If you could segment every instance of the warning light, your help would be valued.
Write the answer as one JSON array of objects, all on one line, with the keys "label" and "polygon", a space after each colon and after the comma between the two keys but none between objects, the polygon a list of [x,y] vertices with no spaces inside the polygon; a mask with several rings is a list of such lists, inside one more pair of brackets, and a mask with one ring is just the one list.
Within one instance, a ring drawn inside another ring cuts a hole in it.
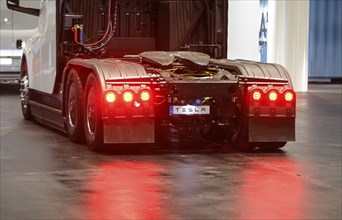
[{"label": "warning light", "polygon": [[150,96],[151,98],[150,93],[149,91],[143,91],[140,93],[140,97],[142,101],[146,101],[150,100]]},{"label": "warning light", "polygon": [[202,103],[201,99],[196,99],[195,101],[195,105],[201,105]]},{"label": "warning light", "polygon": [[255,90],[257,91],[253,91],[252,96],[253,100],[255,101],[259,101],[261,98],[261,91]]},{"label": "warning light", "polygon": [[272,91],[268,93],[270,94],[268,96],[270,101],[276,101],[278,97],[278,93],[276,91]]},{"label": "warning light", "polygon": [[105,98],[107,102],[112,103],[116,100],[116,94],[114,92],[110,91],[106,93]]},{"label": "warning light", "polygon": [[288,91],[284,93],[286,94],[284,96],[286,101],[289,102],[293,101],[294,99],[294,93],[292,91]]},{"label": "warning light", "polygon": [[123,94],[123,100],[126,102],[132,102],[133,100],[133,92],[131,91],[125,91]]}]

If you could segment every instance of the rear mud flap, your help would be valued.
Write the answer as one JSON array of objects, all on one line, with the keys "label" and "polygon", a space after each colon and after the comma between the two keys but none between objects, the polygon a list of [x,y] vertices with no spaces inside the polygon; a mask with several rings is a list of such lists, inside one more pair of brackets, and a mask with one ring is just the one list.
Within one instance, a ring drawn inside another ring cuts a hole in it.
[{"label": "rear mud flap", "polygon": [[146,143],[155,143],[155,124],[154,119],[140,119],[134,118],[136,119],[116,119],[112,121],[106,120],[104,122],[104,143],[109,144],[119,144],[119,143],[123,144]]},{"label": "rear mud flap", "polygon": [[295,141],[295,118],[275,118],[269,117],[265,118],[259,117],[250,117],[249,120],[249,142],[280,142]]}]

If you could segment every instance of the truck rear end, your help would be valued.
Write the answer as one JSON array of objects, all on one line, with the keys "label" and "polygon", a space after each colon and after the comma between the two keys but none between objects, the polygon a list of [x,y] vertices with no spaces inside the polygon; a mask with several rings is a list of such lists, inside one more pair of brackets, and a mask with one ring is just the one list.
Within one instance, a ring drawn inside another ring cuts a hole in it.
[{"label": "truck rear end", "polygon": [[[42,26],[49,34],[56,33],[56,48],[50,45],[45,52],[56,53],[56,67],[46,68],[55,71],[53,87],[45,89],[25,87],[22,91],[22,104],[25,108],[24,117],[32,116],[44,123],[66,131],[72,141],[85,141],[91,150],[99,150],[106,144],[155,143],[156,129],[160,126],[187,127],[196,127],[205,138],[211,138],[212,128],[219,128],[220,136],[241,149],[251,149],[255,147],[263,147],[278,148],[284,146],[286,142],[294,140],[295,96],[289,76],[283,67],[273,64],[265,64],[248,61],[232,61],[226,59],[227,47],[228,0],[185,0],[181,1],[151,0],[87,0],[83,1],[69,0],[47,0],[40,11],[31,10],[35,15],[46,16],[56,10],[56,26],[50,25]],[[31,78],[29,70],[24,69],[25,82]],[[15,1],[9,0],[16,11],[19,7]]]}]

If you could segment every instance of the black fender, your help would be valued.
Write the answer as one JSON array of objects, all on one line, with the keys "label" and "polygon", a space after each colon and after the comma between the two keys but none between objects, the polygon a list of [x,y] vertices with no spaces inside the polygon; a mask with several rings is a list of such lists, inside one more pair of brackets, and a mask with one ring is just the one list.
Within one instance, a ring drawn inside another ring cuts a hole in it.
[{"label": "black fender", "polygon": [[240,78],[248,79],[253,82],[257,82],[276,83],[287,84],[289,89],[293,89],[293,86],[291,78],[287,70],[281,65],[273,63],[264,63],[252,61],[244,60],[239,60],[217,59],[212,59],[210,63],[216,66],[226,69],[232,73],[232,74],[236,75]]},{"label": "black fender", "polygon": [[[81,58],[75,58],[70,60],[69,60],[63,72],[62,83],[64,87],[67,84],[66,80],[67,80],[70,69],[74,68],[79,73],[81,80],[85,83],[89,73],[93,72],[99,84],[99,88],[101,89],[103,94],[108,90],[112,90],[112,83],[119,80],[122,84],[126,83],[122,81],[130,82],[131,79],[150,77],[143,66],[137,63],[129,62],[111,58],[101,59],[93,58],[89,59]],[[154,125],[154,112],[153,106],[149,108],[149,114],[144,117],[138,118],[130,117],[117,119],[105,113],[102,113],[103,121],[103,139],[104,143],[109,143],[113,144],[118,143],[154,143],[155,138]]]},{"label": "black fender", "polygon": [[[211,64],[225,69],[231,72],[236,78],[239,90],[240,111],[237,112],[237,116],[246,124],[243,126],[244,130],[244,138],[251,143],[260,142],[280,142],[295,141],[295,102],[288,107],[282,106],[277,107],[277,114],[271,115],[265,107],[262,111],[266,111],[266,114],[258,115],[251,112],[250,108],[248,92],[251,88],[260,88],[267,91],[270,88],[280,91],[293,90],[293,86],[290,75],[284,67],[278,64],[258,62],[243,60],[212,59]],[[288,110],[291,114],[282,115],[284,114],[282,113]]]},{"label": "black fender", "polygon": [[91,71],[95,74],[102,90],[106,90],[106,81],[125,78],[136,77],[147,76],[145,69],[142,65],[135,63],[120,60],[112,58],[101,59],[93,58],[89,59],[79,58],[76,58],[69,60],[64,70],[62,82],[64,85],[68,71],[72,68],[76,68],[79,72],[85,71],[83,72]]},{"label": "black fender", "polygon": [[81,81],[85,84],[87,77],[89,72],[93,72],[95,75],[100,85],[99,86],[103,92],[107,90],[108,86],[106,83],[108,81],[128,78],[137,77],[142,77],[147,76],[145,69],[142,65],[113,58],[100,59],[96,58],[87,59],[85,58],[73,58],[68,61],[63,71],[62,79],[63,91],[65,90],[66,80],[67,80],[70,69],[75,68],[80,74]]}]

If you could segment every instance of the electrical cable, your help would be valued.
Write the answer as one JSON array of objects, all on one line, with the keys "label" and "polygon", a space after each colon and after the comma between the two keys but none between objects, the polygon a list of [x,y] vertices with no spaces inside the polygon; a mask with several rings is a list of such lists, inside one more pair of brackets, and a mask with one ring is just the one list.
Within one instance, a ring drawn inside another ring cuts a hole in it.
[{"label": "electrical cable", "polygon": [[[107,28],[105,33],[101,39],[99,41],[92,43],[87,44],[79,42],[78,39],[78,32],[77,28],[74,27],[70,29],[74,32],[74,40],[76,43],[85,47],[88,49],[94,49],[94,50],[102,48],[104,46],[103,44],[97,47],[93,48],[90,47],[97,45],[101,43],[109,36],[110,36],[105,43],[107,44],[110,38],[111,36],[112,38],[112,27],[111,16],[111,12],[112,0],[109,0],[108,20]],[[108,35],[109,32],[111,32],[111,35]],[[117,5],[117,2],[116,3]]]},{"label": "electrical cable", "polygon": [[110,20],[110,33],[107,39],[100,45],[96,47],[91,47],[85,46],[86,49],[91,50],[97,50],[102,48],[109,43],[110,40],[113,35],[112,23]]}]

